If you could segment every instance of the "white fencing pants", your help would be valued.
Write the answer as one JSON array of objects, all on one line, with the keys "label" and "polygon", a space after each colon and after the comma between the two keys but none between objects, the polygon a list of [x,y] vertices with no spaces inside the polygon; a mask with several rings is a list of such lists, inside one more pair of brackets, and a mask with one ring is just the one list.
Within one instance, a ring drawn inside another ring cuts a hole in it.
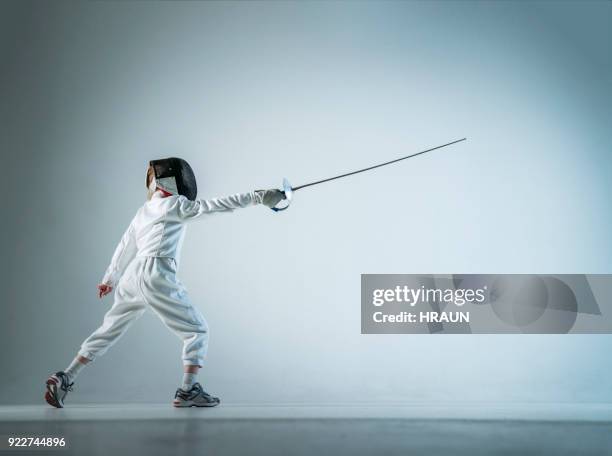
[{"label": "white fencing pants", "polygon": [[193,306],[183,286],[176,277],[176,264],[173,258],[157,257],[136,257],[128,267],[118,284],[115,294],[115,302],[104,318],[102,325],[84,341],[79,351],[79,355],[91,360],[101,355],[122,336],[133,322],[149,307],[160,317],[164,324],[179,336],[184,342],[182,357],[184,365],[202,365],[206,354],[208,343],[208,329],[206,321],[199,310]]}]

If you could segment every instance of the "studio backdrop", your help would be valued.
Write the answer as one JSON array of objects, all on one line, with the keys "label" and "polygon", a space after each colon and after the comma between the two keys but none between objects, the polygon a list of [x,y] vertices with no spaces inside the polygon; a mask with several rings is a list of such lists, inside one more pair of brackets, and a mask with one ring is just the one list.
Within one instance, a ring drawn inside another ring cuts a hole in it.
[{"label": "studio backdrop", "polygon": [[[611,4],[606,2],[133,2],[19,2],[0,5],[0,145],[3,174],[1,352],[1,403],[41,403],[46,376],[66,365],[112,303],[111,297],[98,301],[95,291],[116,245],[146,195],[145,172],[149,160],[169,156],[186,158],[197,175],[200,198],[280,186],[283,176],[297,184],[402,156],[465,136],[467,142],[393,166],[296,193],[291,209],[277,214],[262,206],[199,219],[188,226],[179,275],[210,325],[210,351],[200,379],[226,403],[277,404],[285,403],[526,402],[611,402],[612,335],[361,334],[361,274],[599,274],[612,272],[612,105]],[[108,353],[80,375],[74,402],[167,402],[180,377],[180,341],[149,311]]]}]

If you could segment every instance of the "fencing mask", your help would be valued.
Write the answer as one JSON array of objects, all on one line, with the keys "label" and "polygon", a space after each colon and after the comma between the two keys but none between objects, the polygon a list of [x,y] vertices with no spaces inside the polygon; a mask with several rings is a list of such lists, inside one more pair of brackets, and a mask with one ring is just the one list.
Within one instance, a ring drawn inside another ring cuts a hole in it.
[{"label": "fencing mask", "polygon": [[197,186],[195,176],[191,167],[185,160],[178,158],[172,157],[164,159],[150,161],[150,165],[153,169],[154,178],[155,182],[155,186],[160,188],[169,193],[182,195],[186,197],[190,200],[195,200],[197,195]]}]

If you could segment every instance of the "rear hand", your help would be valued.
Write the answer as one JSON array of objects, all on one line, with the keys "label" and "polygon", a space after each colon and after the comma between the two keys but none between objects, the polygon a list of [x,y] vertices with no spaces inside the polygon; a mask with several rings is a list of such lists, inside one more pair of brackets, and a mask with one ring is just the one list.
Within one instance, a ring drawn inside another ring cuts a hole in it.
[{"label": "rear hand", "polygon": [[98,286],[97,284],[98,293],[98,297],[101,298],[110,293],[113,289],[113,287],[107,284],[99,284]]}]

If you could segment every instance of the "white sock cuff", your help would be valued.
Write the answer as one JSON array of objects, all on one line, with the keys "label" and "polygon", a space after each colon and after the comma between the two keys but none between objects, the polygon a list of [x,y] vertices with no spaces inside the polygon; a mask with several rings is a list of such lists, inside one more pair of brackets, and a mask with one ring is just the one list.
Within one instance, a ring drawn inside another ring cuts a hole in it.
[{"label": "white sock cuff", "polygon": [[196,381],[197,374],[195,373],[191,373],[185,372],[183,376],[183,382],[181,388],[186,391],[190,390],[193,385]]},{"label": "white sock cuff", "polygon": [[74,380],[78,375],[85,365],[85,364],[80,362],[77,357],[75,358],[64,372],[69,376],[70,380],[71,381],[75,381]]}]

